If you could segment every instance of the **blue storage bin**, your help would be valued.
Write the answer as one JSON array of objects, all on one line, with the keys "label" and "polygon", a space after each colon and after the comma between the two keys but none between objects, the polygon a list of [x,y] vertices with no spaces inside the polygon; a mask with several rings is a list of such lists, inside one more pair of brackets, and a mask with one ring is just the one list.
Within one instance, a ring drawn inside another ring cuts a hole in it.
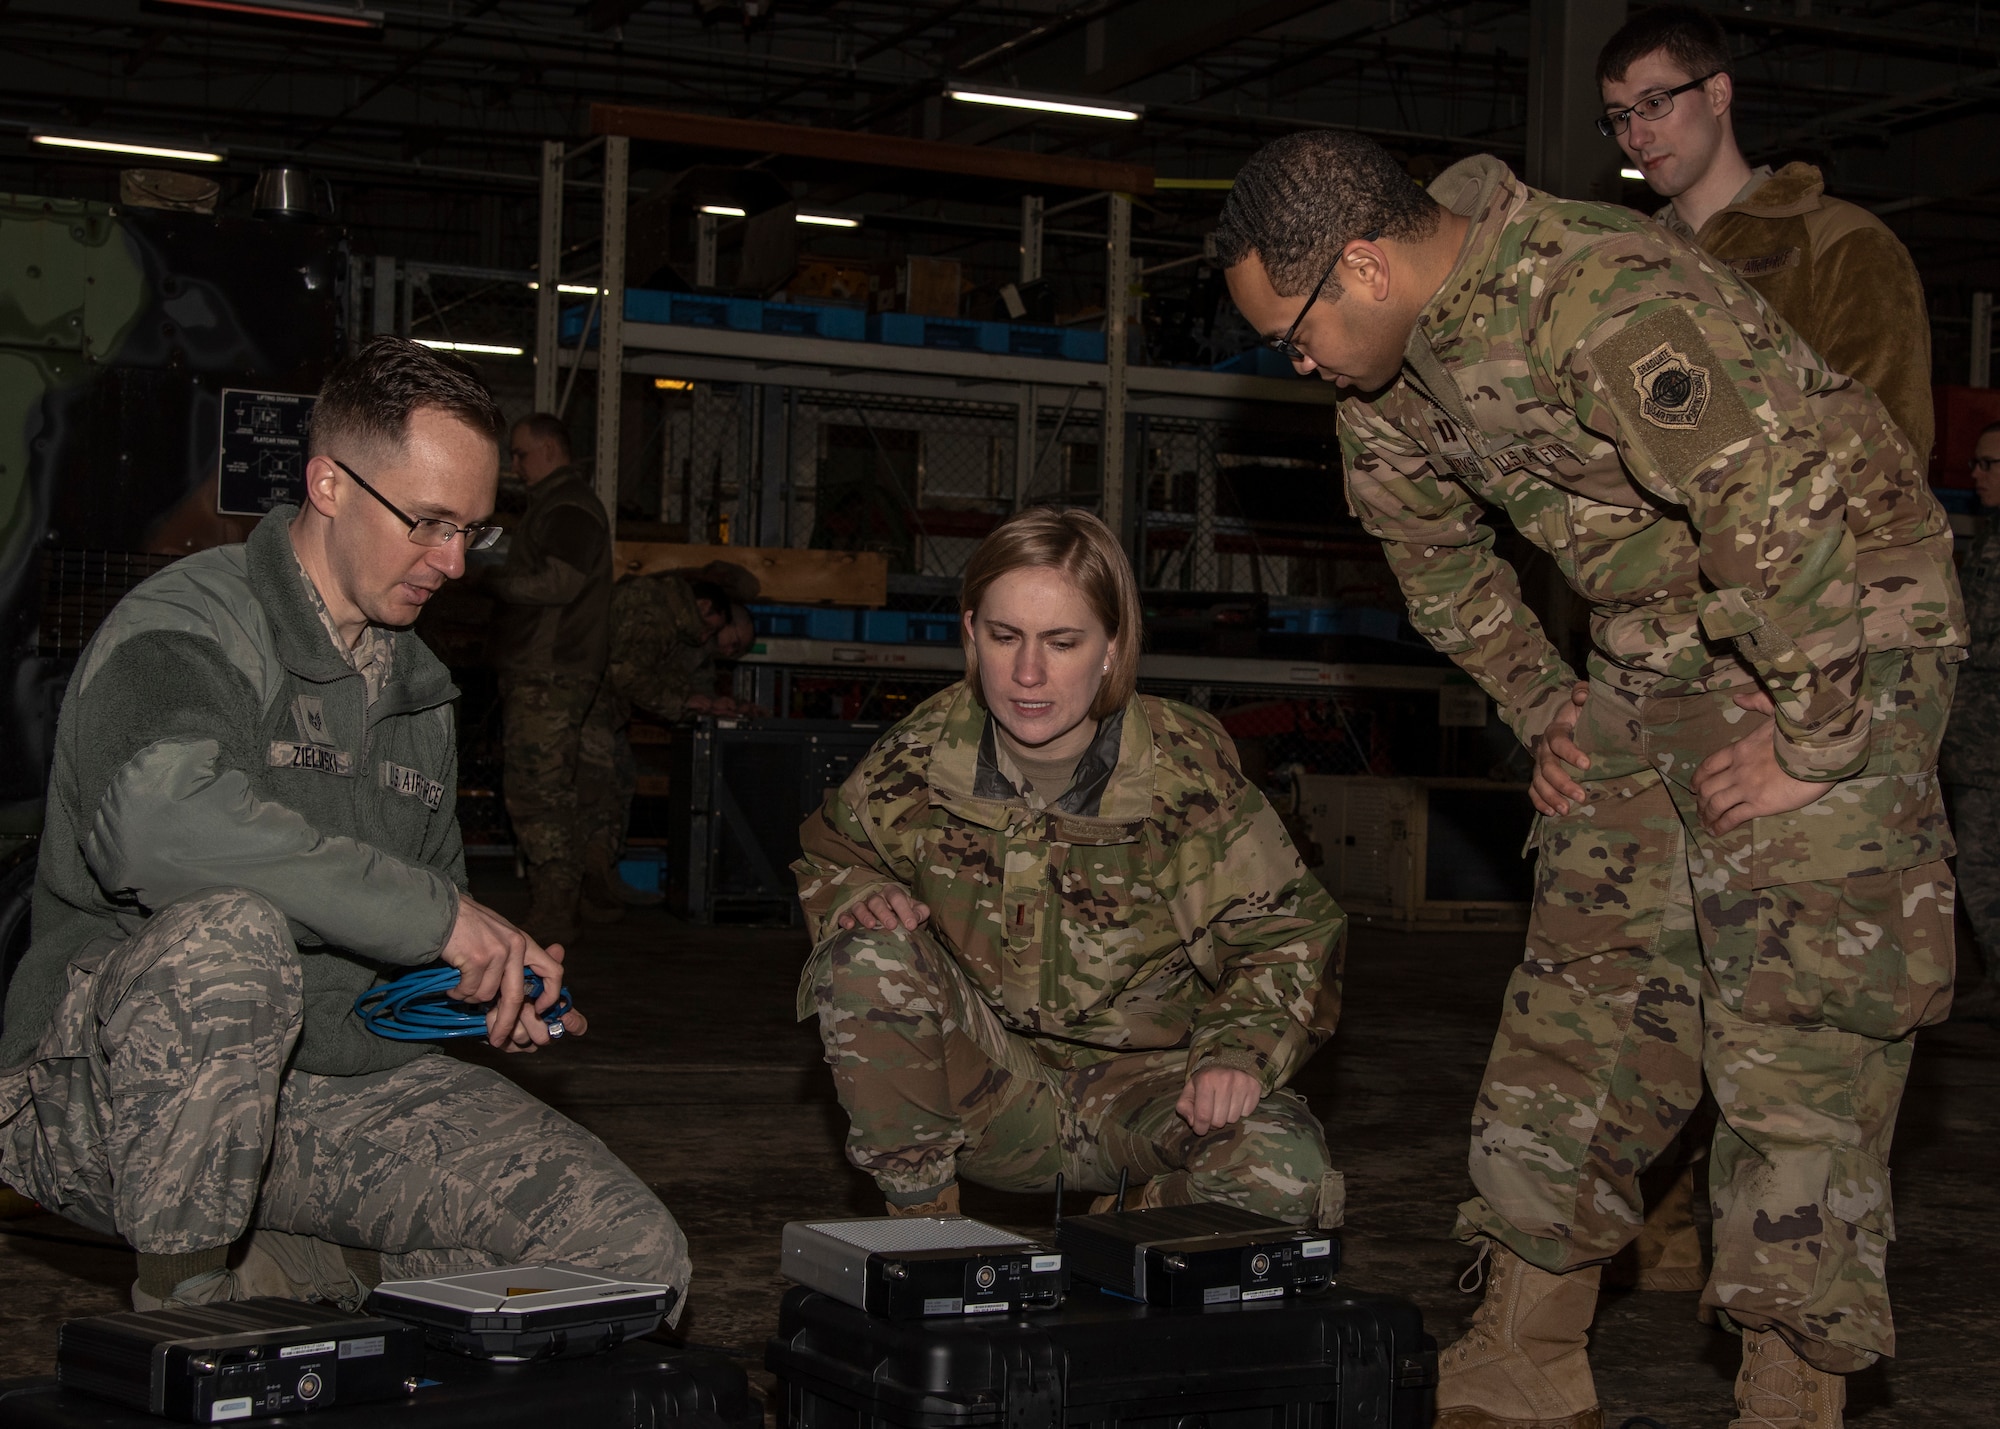
[{"label": "blue storage bin", "polygon": [[810,606],[752,605],[750,609],[757,634],[761,637],[848,641],[856,639],[856,612],[852,610]]},{"label": "blue storage bin", "polygon": [[865,641],[880,643],[906,643],[910,640],[909,622],[910,618],[906,612],[887,610],[872,610],[860,612],[860,638]]},{"label": "blue storage bin", "polygon": [[854,341],[866,340],[867,333],[867,314],[860,309],[815,305],[765,302],[758,305],[760,309],[758,330],[771,333]]},{"label": "blue storage bin", "polygon": [[641,849],[630,850],[618,863],[619,877],[632,888],[649,893],[663,892],[665,886],[666,860],[664,849]]},{"label": "blue storage bin", "polygon": [[1015,355],[1036,356],[1100,363],[1105,361],[1104,333],[1100,330],[1060,328],[1034,325],[1010,324],[1006,328],[1007,346],[1005,350]]},{"label": "blue storage bin", "polygon": [[909,618],[909,639],[912,643],[959,644],[961,640],[961,627],[959,615],[953,613],[934,613],[912,614]]},{"label": "blue storage bin", "polygon": [[948,350],[1006,352],[1005,324],[911,314],[882,313],[870,316],[868,326],[870,340],[896,345],[925,347]]}]

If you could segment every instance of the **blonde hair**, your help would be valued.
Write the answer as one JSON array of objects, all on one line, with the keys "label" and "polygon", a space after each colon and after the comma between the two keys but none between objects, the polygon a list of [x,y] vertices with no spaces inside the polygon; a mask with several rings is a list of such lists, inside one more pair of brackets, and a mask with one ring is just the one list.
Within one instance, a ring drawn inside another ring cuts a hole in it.
[{"label": "blonde hair", "polygon": [[[961,588],[960,613],[975,613],[986,590],[1003,575],[1028,567],[1059,570],[1080,592],[1117,645],[1109,667],[1088,715],[1097,721],[1124,707],[1136,689],[1143,618],[1134,572],[1115,535],[1098,517],[1079,508],[1036,507],[1019,513],[989,533],[966,564]],[[967,658],[967,680],[974,697],[985,703],[979,680],[977,656],[970,635],[963,635]]]}]

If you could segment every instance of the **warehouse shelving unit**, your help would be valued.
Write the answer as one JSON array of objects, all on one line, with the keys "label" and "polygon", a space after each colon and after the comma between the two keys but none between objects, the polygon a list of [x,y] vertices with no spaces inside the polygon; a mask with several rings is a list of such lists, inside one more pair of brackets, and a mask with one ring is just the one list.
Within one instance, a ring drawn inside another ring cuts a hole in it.
[{"label": "warehouse shelving unit", "polygon": [[[1095,506],[1140,562],[1143,581],[1191,590],[1284,589],[1281,558],[1254,573],[1259,537],[1216,512],[1218,433],[1228,426],[1327,433],[1339,395],[1330,383],[1129,363],[1126,324],[1145,269],[1133,262],[1132,198],[1153,188],[1150,168],[1027,153],[597,105],[593,138],[581,147],[545,146],[541,272],[562,280],[564,198],[584,161],[602,170],[601,264],[580,282],[595,289],[576,342],[563,344],[563,306],[585,304],[547,280],[539,287],[536,338],[538,403],[551,407],[579,370],[596,372],[598,452],[621,453],[622,404],[632,375],[693,385],[685,410],[665,422],[659,516],[686,522],[690,538],[762,546],[813,545],[831,439],[858,443],[858,460],[887,468],[906,458],[885,439],[915,430],[925,446],[908,458],[912,494],[888,493],[918,534],[919,570],[947,585],[986,530],[1011,511],[1050,498]],[[633,144],[665,145],[676,163],[727,154],[736,162],[809,161],[815,183],[850,179],[886,192],[977,181],[979,198],[1017,216],[1023,282],[1040,275],[1052,218],[1103,212],[1105,361],[1080,361],[627,319],[625,231]],[[1278,696],[1358,690],[1439,690],[1454,673],[1442,665],[1343,665],[1148,655],[1141,670],[1146,686],[1206,703],[1210,691]],[[741,666],[739,691],[765,707],[787,708],[791,674],[861,674],[945,682],[963,668],[956,647],[768,639]],[[1176,444],[1187,494],[1177,510],[1147,509],[1144,462],[1129,459],[1130,434],[1160,450]],[[617,460],[598,462],[599,495],[615,509],[621,475]],[[883,414],[902,426],[885,434]]]}]

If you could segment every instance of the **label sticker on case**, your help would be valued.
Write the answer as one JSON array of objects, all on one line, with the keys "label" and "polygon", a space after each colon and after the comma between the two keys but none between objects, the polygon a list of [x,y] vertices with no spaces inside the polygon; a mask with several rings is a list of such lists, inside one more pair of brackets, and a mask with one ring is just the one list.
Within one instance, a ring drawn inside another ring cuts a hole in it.
[{"label": "label sticker on case", "polygon": [[1243,1298],[1240,1286],[1219,1286],[1205,1289],[1203,1293],[1203,1303],[1210,1304],[1234,1302]]},{"label": "label sticker on case", "polygon": [[253,1411],[253,1398],[245,1396],[216,1401],[211,1408],[211,1422],[219,1422],[250,1417]]},{"label": "label sticker on case", "polygon": [[930,1298],[923,1301],[923,1314],[928,1315],[959,1314],[964,1307],[961,1298]]},{"label": "label sticker on case", "polygon": [[1004,1301],[968,1304],[964,1308],[964,1313],[968,1315],[986,1313],[1007,1312],[1010,1307],[1010,1302]]},{"label": "label sticker on case", "polygon": [[325,1341],[281,1347],[279,1354],[281,1359],[287,1359],[331,1352],[336,1349],[336,1341]]},{"label": "label sticker on case", "polygon": [[1063,1261],[1059,1253],[1049,1255],[1039,1255],[1031,1257],[1031,1273],[1057,1272],[1061,1270]]},{"label": "label sticker on case", "polygon": [[1242,1292],[1241,1299],[1246,1302],[1273,1298],[1280,1298],[1285,1294],[1283,1286],[1246,1291]]},{"label": "label sticker on case", "polygon": [[1303,1243],[1300,1252],[1302,1258],[1321,1258],[1330,1256],[1330,1240],[1316,1240]]},{"label": "label sticker on case", "polygon": [[342,1359],[350,1359],[381,1356],[386,1352],[385,1336],[373,1336],[341,1342],[339,1346],[338,1357]]}]

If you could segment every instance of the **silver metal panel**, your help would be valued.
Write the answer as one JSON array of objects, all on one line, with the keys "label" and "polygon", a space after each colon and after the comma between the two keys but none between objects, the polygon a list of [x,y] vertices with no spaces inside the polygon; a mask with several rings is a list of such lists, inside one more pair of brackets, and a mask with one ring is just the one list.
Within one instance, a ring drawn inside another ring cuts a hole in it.
[{"label": "silver metal panel", "polygon": [[866,1279],[870,1255],[939,1250],[1032,1247],[1036,1242],[961,1215],[911,1218],[869,1218],[786,1224],[781,1237],[781,1273],[793,1281],[859,1308],[866,1308]]}]

